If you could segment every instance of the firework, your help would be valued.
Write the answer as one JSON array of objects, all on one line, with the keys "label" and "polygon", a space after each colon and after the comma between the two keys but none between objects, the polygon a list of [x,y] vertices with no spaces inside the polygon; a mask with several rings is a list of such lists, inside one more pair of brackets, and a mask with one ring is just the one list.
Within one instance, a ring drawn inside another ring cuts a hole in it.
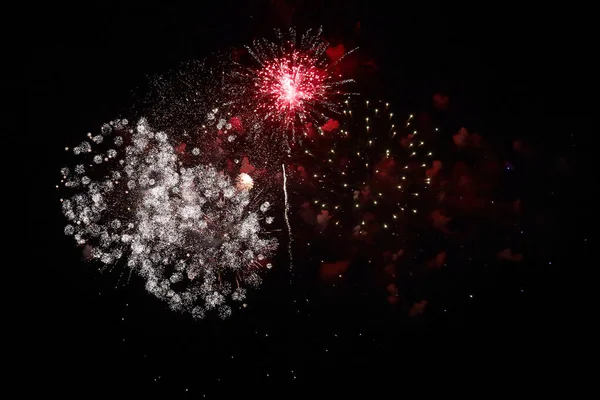
[{"label": "firework", "polygon": [[307,180],[312,183],[312,204],[321,211],[321,219],[317,218],[318,225],[332,225],[337,229],[345,229],[355,237],[363,237],[373,239],[382,235],[400,236],[407,222],[420,211],[421,201],[430,181],[425,174],[432,161],[432,153],[425,144],[426,134],[414,130],[412,114],[399,120],[391,110],[389,103],[381,101],[373,102],[357,99],[345,101],[346,108],[339,123],[339,134],[322,136],[314,145],[306,148],[303,163],[307,171]]},{"label": "firework", "polygon": [[314,34],[309,30],[298,39],[295,29],[291,28],[287,35],[276,30],[277,42],[272,42],[265,39],[258,40],[246,48],[252,60],[240,70],[235,68],[227,75],[231,84],[229,91],[241,95],[231,103],[238,102],[237,106],[241,107],[249,117],[267,125],[267,131],[274,131],[285,136],[284,143],[289,145],[287,136],[291,135],[293,140],[297,131],[306,134],[311,126],[318,130],[333,115],[341,114],[343,107],[341,101],[347,93],[343,90],[345,84],[352,83],[353,79],[345,79],[336,71],[335,66],[347,55],[355,50],[350,51],[334,62],[330,62],[325,53],[329,45],[321,37],[321,28]]},{"label": "firework", "polygon": [[[227,53],[217,53],[201,61],[190,61],[174,71],[151,79],[149,91],[143,102],[136,106],[138,115],[148,118],[150,126],[167,133],[184,162],[198,160],[226,169],[230,163],[239,163],[246,156],[259,171],[265,169],[274,174],[280,173],[280,165],[287,160],[296,146],[321,131],[331,118],[342,113],[345,86],[352,79],[343,79],[337,71],[339,63],[345,55],[334,61],[329,60],[326,51],[329,45],[321,39],[321,30],[306,33],[298,37],[292,28],[287,34],[276,33],[276,41],[257,40],[250,46]],[[293,178],[294,171],[288,171],[288,177]]]},{"label": "firework", "polygon": [[[135,128],[122,135],[116,135],[112,141],[121,149],[109,149],[106,153],[97,151],[87,141],[73,149],[75,153],[89,157],[100,168],[99,179],[93,179],[94,167],[88,171],[89,160],[76,166],[73,173],[67,167],[62,170],[65,187],[74,189],[77,193],[62,202],[63,213],[70,223],[65,227],[65,234],[72,236],[78,244],[91,246],[91,257],[108,267],[125,266],[145,279],[147,291],[167,302],[173,310],[191,312],[194,317],[202,318],[207,311],[216,310],[223,319],[231,314],[230,300],[237,303],[245,300],[246,287],[256,287],[260,284],[262,271],[272,265],[267,261],[277,247],[277,240],[268,236],[261,224],[271,224],[274,218],[266,216],[271,203],[265,201],[261,204],[253,193],[251,182],[244,178],[245,185],[239,189],[227,176],[211,166],[199,164],[187,167],[179,158],[167,135],[151,129],[143,118]],[[117,121],[103,129],[103,134],[91,139],[97,144],[108,140],[111,133],[121,131],[127,122]]]}]

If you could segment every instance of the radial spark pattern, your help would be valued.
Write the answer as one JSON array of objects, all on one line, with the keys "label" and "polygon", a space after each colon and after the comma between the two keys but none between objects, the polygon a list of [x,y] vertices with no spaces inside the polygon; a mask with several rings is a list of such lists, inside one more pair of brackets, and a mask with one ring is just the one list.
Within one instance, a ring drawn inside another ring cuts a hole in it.
[{"label": "radial spark pattern", "polygon": [[246,86],[244,102],[249,102],[250,107],[260,119],[274,122],[279,131],[285,130],[293,134],[298,131],[305,131],[307,123],[318,128],[324,124],[332,114],[339,114],[342,110],[341,97],[346,94],[343,90],[344,85],[354,81],[350,79],[344,79],[335,69],[335,65],[354,50],[350,51],[335,61],[330,60],[325,53],[329,45],[321,37],[321,29],[313,34],[309,29],[298,41],[295,29],[290,29],[287,36],[276,30],[277,42],[272,42],[265,39],[255,41],[247,50],[256,64],[239,75],[243,77],[241,86]]},{"label": "radial spark pattern", "polygon": [[280,115],[289,120],[297,113],[301,116],[306,115],[307,105],[325,97],[327,87],[325,83],[326,75],[324,71],[315,66],[310,57],[304,56],[297,51],[292,51],[289,57],[265,62],[258,74],[258,94],[263,100],[262,106],[268,108],[271,115]]},{"label": "radial spark pattern", "polygon": [[[125,265],[145,279],[147,290],[159,298],[167,301],[173,310],[189,311],[197,318],[202,318],[206,311],[217,310],[222,319],[232,314],[228,299],[238,302],[244,301],[247,286],[256,287],[261,283],[261,270],[272,267],[268,260],[277,246],[277,240],[266,237],[261,222],[270,223],[273,219],[265,215],[269,209],[269,202],[259,203],[252,193],[252,185],[237,187],[235,182],[211,166],[200,165],[188,167],[183,165],[165,133],[152,131],[144,120],[140,120],[137,127],[124,136],[116,136],[111,142],[126,147],[123,152],[111,148],[104,153],[94,152],[91,144],[86,141],[74,149],[74,153],[91,157],[91,161],[77,165],[73,173],[65,167],[62,171],[65,186],[77,190],[76,194],[62,202],[63,213],[70,222],[65,228],[65,234],[73,236],[78,244],[91,246],[90,256],[107,266]],[[92,138],[96,144],[107,141],[112,131],[121,131],[126,122],[118,121],[103,128],[103,134]],[[95,164],[103,164],[100,172],[95,169],[88,174],[86,169]],[[118,155],[125,156],[117,161]],[[93,178],[94,173],[101,179]]]}]

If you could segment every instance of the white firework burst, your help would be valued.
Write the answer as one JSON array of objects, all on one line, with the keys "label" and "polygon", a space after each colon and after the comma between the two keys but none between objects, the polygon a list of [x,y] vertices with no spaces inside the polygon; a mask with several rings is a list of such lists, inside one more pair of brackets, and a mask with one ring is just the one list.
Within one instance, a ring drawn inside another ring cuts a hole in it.
[{"label": "white firework burst", "polygon": [[[113,143],[125,144],[124,157],[117,161],[120,152],[110,148],[105,154],[92,154],[91,143],[85,142],[74,149],[75,154],[88,154],[94,160],[103,160],[102,179],[95,180],[83,175],[87,173],[83,164],[76,166],[74,175],[67,167],[61,170],[65,186],[77,189],[77,193],[62,202],[63,212],[69,223],[64,230],[65,234],[73,236],[77,243],[92,246],[91,257],[108,266],[117,265],[121,259],[125,265],[145,279],[147,291],[168,302],[173,310],[190,312],[196,318],[203,318],[207,311],[216,310],[223,319],[229,317],[232,309],[227,300],[238,302],[245,300],[245,287],[258,287],[261,282],[261,273],[269,265],[268,260],[277,247],[277,240],[267,236],[260,223],[267,218],[268,202],[258,204],[250,187],[238,188],[231,179],[211,166],[199,165],[187,167],[183,165],[165,133],[152,131],[143,118],[128,134]],[[106,136],[125,125],[122,120],[103,127],[102,134]],[[98,144],[107,140],[93,140]]]}]

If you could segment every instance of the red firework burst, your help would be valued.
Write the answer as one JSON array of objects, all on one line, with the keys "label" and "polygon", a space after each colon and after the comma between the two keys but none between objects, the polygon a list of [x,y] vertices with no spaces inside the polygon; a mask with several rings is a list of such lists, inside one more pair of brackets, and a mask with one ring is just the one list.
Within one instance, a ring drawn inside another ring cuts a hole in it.
[{"label": "red firework burst", "polygon": [[290,124],[297,114],[302,122],[316,103],[325,101],[328,93],[328,87],[326,83],[328,76],[325,70],[316,66],[313,59],[296,51],[290,54],[288,58],[275,59],[265,64],[258,74],[257,86],[261,100],[259,106],[267,109],[269,116],[282,117]]},{"label": "red firework burst", "polygon": [[258,118],[274,122],[285,131],[291,132],[294,138],[296,130],[305,131],[309,124],[319,127],[329,119],[327,113],[341,114],[341,98],[345,95],[350,95],[341,90],[342,85],[353,82],[352,78],[343,80],[340,75],[334,72],[334,66],[354,50],[338,57],[335,61],[328,59],[326,52],[329,45],[321,39],[321,29],[312,35],[309,29],[298,41],[294,29],[290,29],[289,40],[284,40],[283,35],[278,32],[279,44],[263,40],[256,41],[252,47],[247,47],[249,53],[258,63],[260,67],[250,69],[246,75],[254,84],[252,95],[247,97]]}]

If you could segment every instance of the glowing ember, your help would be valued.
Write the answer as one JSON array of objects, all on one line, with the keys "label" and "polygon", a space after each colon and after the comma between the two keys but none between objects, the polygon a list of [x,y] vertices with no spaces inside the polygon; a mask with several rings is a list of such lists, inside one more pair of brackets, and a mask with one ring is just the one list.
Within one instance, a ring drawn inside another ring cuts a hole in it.
[{"label": "glowing ember", "polygon": [[253,188],[254,184],[253,179],[246,173],[243,173],[239,174],[236,180],[236,186],[238,190],[249,190]]}]

